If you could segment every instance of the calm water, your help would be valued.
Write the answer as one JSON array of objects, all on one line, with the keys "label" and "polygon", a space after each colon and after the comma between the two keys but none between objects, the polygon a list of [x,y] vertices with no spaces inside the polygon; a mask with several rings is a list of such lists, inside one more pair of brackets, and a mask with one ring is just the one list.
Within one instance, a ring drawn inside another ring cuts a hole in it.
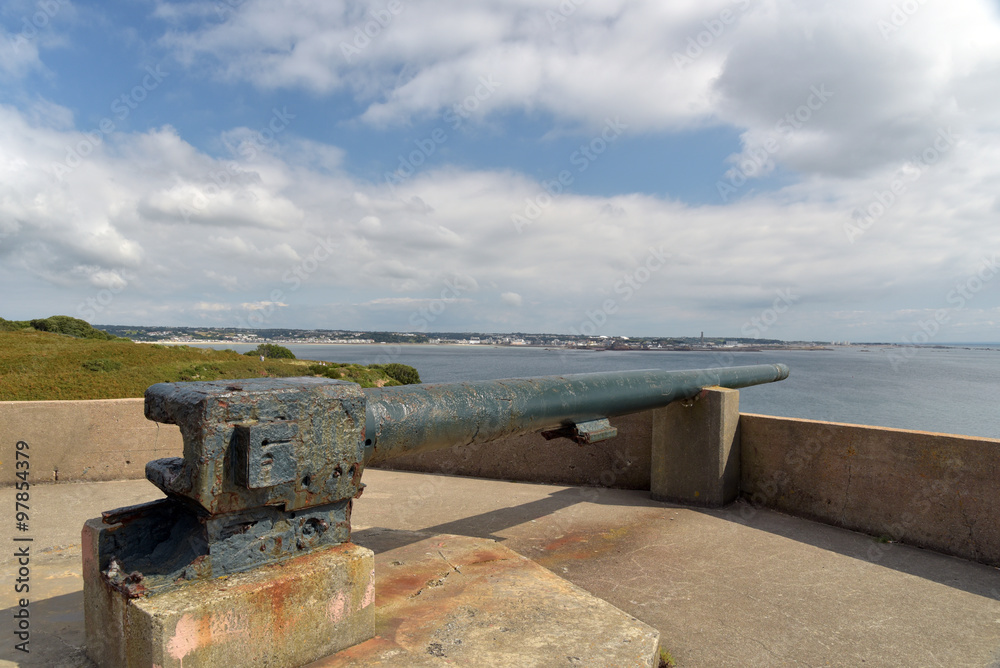
[{"label": "calm water", "polygon": [[[313,345],[288,345],[300,359],[362,363],[400,362],[416,367],[424,383],[632,369],[682,369],[784,362],[792,369],[786,381],[743,389],[740,398],[740,410],[745,412],[1000,438],[1000,351],[985,349],[919,349],[909,358],[894,367],[884,350],[873,348],[868,353],[857,347],[818,351],[733,352],[727,353],[632,351],[581,351],[467,346]],[[210,346],[235,349],[242,352],[256,346]]]}]

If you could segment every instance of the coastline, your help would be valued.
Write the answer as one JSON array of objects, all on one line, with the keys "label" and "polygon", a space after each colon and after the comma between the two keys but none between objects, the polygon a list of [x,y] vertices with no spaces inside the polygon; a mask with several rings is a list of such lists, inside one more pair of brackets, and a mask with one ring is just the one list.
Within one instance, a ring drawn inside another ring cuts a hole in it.
[{"label": "coastline", "polygon": [[446,347],[507,349],[534,349],[589,352],[697,352],[701,353],[710,352],[754,353],[776,351],[832,351],[842,349],[855,349],[862,353],[883,349],[911,348],[924,349],[955,349],[993,351],[1000,350],[1000,344],[938,344],[928,345],[880,343],[874,344],[820,345],[731,346],[705,347],[651,348],[610,348],[575,346],[529,345],[508,345],[489,343],[402,343],[372,342],[358,343],[270,339],[250,342],[238,342],[222,340],[177,341],[173,340],[151,341],[134,341],[135,343],[180,346],[220,345],[227,346],[256,346],[266,342],[286,346],[339,346],[352,347],[357,346]]},{"label": "coastline", "polygon": [[209,345],[256,346],[266,342],[286,346],[290,345],[301,346],[343,346],[347,347],[366,346],[447,347],[511,349],[536,349],[586,351],[655,352],[714,352],[718,351],[737,352],[762,352],[776,350],[800,350],[829,351],[835,348],[827,346],[719,347],[649,348],[622,349],[576,346],[555,347],[551,345],[519,345],[452,343],[397,343],[377,342],[355,343],[313,341],[305,342],[301,341],[272,339],[267,341],[237,342],[221,340],[187,341],[134,341],[135,343],[186,346]]}]

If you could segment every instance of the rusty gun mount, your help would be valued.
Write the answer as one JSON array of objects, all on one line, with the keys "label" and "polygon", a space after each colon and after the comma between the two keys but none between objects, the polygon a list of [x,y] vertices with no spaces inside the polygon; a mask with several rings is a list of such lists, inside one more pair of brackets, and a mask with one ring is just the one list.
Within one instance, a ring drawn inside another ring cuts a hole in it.
[{"label": "rusty gun mount", "polygon": [[362,389],[354,383],[312,377],[155,384],[146,391],[145,415],[153,421],[179,425],[184,445],[184,457],[150,461],[146,468],[147,478],[168,495],[164,500],[106,512],[99,547],[100,568],[112,586],[132,597],[175,584],[234,573],[350,540],[351,501],[361,495],[363,467],[403,455],[541,431],[547,438],[566,437],[586,445],[615,436],[607,418],[662,407],[674,401],[694,398],[704,387],[719,386],[736,389],[787,378],[788,366],[774,364],[684,371],[645,370]]}]

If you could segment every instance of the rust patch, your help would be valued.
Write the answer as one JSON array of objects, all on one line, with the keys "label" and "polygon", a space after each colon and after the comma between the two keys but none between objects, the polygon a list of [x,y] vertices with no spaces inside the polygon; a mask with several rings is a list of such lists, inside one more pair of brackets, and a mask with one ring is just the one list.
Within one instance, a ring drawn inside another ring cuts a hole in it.
[{"label": "rust patch", "polygon": [[476,549],[465,563],[469,565],[481,564],[483,563],[510,560],[509,551],[498,549]]},{"label": "rust patch", "polygon": [[129,599],[139,598],[146,595],[148,591],[147,587],[143,584],[144,577],[142,573],[136,571],[126,574],[117,559],[112,557],[108,569],[101,574],[106,583],[112,588],[118,591]]},{"label": "rust patch", "polygon": [[376,581],[380,607],[393,605],[398,602],[416,596],[428,582],[436,580],[446,575],[451,571],[429,573],[425,572],[412,572],[395,574],[391,577],[379,577],[379,568],[376,568]]},{"label": "rust patch", "polygon": [[550,551],[562,550],[568,545],[579,544],[577,543],[585,542],[589,539],[589,535],[576,533],[578,534],[568,534],[547,544],[543,549]]},{"label": "rust patch", "polygon": [[620,544],[628,537],[629,527],[617,527],[607,530],[598,527],[592,531],[579,531],[570,533],[545,545],[543,554],[534,559],[539,564],[549,568],[567,561],[576,561],[591,560],[610,553],[618,549]]}]

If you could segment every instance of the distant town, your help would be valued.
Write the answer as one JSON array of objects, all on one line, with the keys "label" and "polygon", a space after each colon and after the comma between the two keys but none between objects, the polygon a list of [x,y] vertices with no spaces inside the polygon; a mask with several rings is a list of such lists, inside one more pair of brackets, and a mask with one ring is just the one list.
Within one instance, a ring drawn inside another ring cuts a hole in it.
[{"label": "distant town", "polygon": [[97,325],[99,329],[140,342],[199,344],[252,344],[267,343],[290,344],[400,344],[518,346],[604,350],[659,350],[682,351],[713,350],[724,348],[748,351],[771,349],[826,349],[839,343],[834,342],[798,341],[787,342],[775,339],[727,338],[699,336],[683,337],[584,336],[571,334],[434,332],[428,333],[341,330],[259,329],[114,325]]}]

